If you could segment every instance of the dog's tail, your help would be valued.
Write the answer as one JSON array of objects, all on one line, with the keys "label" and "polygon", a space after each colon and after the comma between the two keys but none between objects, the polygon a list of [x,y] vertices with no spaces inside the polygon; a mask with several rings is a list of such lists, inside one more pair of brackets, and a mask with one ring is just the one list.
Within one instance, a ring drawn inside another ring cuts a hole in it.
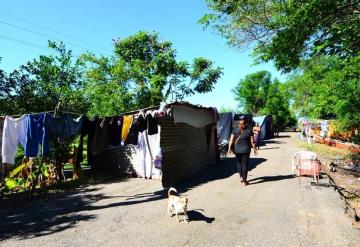
[{"label": "dog's tail", "polygon": [[178,193],[176,189],[172,187],[168,190],[168,196],[170,196],[170,192],[172,191],[176,193]]}]

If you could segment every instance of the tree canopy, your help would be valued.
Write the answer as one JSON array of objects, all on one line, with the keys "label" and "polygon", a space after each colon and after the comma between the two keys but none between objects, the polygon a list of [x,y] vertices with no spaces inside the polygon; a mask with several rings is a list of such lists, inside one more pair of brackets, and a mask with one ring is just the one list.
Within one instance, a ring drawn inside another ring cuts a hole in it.
[{"label": "tree canopy", "polygon": [[57,55],[42,55],[38,58],[28,62],[24,65],[20,66],[20,68],[8,74],[0,69],[0,112],[3,114],[20,114],[32,112],[37,112],[54,110],[56,105],[60,102],[62,110],[82,112],[87,110],[87,105],[84,98],[83,91],[82,75],[83,69],[80,62],[73,57],[72,52],[66,49],[63,43],[55,43],[49,41],[49,47],[53,48]]},{"label": "tree canopy", "polygon": [[276,79],[272,80],[270,72],[264,71],[259,71],[245,76],[245,78],[240,80],[238,84],[233,90],[236,99],[239,103],[239,106],[246,112],[251,113],[254,115],[272,115],[274,125],[281,129],[285,128],[287,126],[295,125],[295,118],[293,114],[291,114],[288,94],[286,86],[282,84]]},{"label": "tree canopy", "polygon": [[170,41],[162,41],[158,34],[141,31],[123,40],[115,40],[114,45],[114,54],[109,57],[102,56],[98,57],[93,54],[85,53],[79,58],[74,57],[71,50],[67,50],[64,44],[49,41],[49,45],[55,52],[51,55],[42,55],[8,74],[0,69],[0,114],[18,114],[53,110],[60,101],[62,110],[100,116],[120,114],[120,113],[150,106],[154,106],[170,97],[174,100],[182,100],[187,96],[197,93],[211,92],[222,73],[222,68],[214,66],[213,62],[205,58],[194,58],[191,64],[186,61],[177,61],[176,52]]},{"label": "tree canopy", "polygon": [[86,80],[89,100],[92,104],[90,111],[91,114],[101,114],[120,112],[126,110],[132,110],[156,105],[170,97],[174,100],[182,100],[187,96],[197,93],[206,93],[212,91],[216,82],[220,78],[222,71],[220,67],[215,67],[213,62],[204,58],[195,58],[191,64],[186,61],[178,61],[176,57],[176,51],[172,46],[171,42],[167,41],[162,41],[157,33],[149,33],[141,31],[123,40],[116,40],[114,43],[114,54],[110,58],[106,57],[97,57],[92,54],[86,54],[82,57],[84,62],[90,65],[86,73]]},{"label": "tree canopy", "polygon": [[359,53],[360,39],[360,0],[354,0],[272,0],[206,0],[210,12],[201,18],[200,22],[206,27],[211,26],[226,39],[232,47],[242,48],[255,45],[254,53],[259,60],[264,61],[273,60],[277,69],[287,72],[298,67],[302,58],[315,55],[336,55],[342,57],[353,57]]},{"label": "tree canopy", "polygon": [[325,56],[323,57],[310,59],[302,62],[300,67],[302,73],[294,72],[287,83],[290,89],[295,108],[298,110],[300,115],[313,118],[328,119],[338,119],[343,129],[360,129],[360,71],[359,73],[360,56],[347,60],[343,60],[336,56],[329,57]]}]

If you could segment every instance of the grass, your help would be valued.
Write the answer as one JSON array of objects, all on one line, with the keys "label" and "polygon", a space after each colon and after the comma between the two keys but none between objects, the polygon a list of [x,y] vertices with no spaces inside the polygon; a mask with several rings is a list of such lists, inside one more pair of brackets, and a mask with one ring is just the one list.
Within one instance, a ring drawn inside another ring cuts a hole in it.
[{"label": "grass", "polygon": [[301,140],[297,140],[297,142],[296,143],[299,148],[307,150],[314,152],[323,157],[330,158],[328,159],[333,159],[337,157],[342,157],[347,155],[351,153],[350,152],[349,150],[341,149],[333,147],[323,144],[315,143],[311,144],[307,144],[305,141]]}]

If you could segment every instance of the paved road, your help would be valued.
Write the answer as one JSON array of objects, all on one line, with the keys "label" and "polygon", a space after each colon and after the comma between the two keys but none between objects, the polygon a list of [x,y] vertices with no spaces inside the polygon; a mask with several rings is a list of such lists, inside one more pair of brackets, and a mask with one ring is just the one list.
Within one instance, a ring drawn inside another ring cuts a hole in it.
[{"label": "paved road", "polygon": [[269,141],[262,148],[258,157],[252,159],[252,169],[250,173],[250,186],[241,187],[233,159],[229,159],[226,163],[213,168],[179,185],[178,189],[189,197],[189,209],[190,223],[177,223],[175,218],[168,218],[166,212],[166,194],[158,181],[147,181],[132,179],[125,182],[111,182],[83,187],[76,193],[64,193],[31,202],[18,202],[12,206],[0,206],[0,246],[131,246],[342,246],[360,246],[360,233],[352,227],[351,219],[344,212],[344,203],[332,188],[314,187],[309,186],[311,179],[303,178],[299,186],[297,179],[290,176],[290,157],[297,149],[291,137],[284,137]]}]

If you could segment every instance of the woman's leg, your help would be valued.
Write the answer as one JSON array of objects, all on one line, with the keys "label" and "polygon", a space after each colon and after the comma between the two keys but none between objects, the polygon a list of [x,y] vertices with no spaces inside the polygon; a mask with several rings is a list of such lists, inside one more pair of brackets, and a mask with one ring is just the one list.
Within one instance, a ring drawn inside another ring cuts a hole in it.
[{"label": "woman's leg", "polygon": [[243,173],[242,166],[242,154],[235,153],[237,166],[238,170],[241,180],[242,183],[243,181],[243,176],[242,171]]},{"label": "woman's leg", "polygon": [[241,172],[243,180],[245,183],[246,185],[247,183],[247,178],[248,170],[249,158],[250,154],[248,153],[243,153],[245,154],[241,154],[241,168],[242,172]]}]

